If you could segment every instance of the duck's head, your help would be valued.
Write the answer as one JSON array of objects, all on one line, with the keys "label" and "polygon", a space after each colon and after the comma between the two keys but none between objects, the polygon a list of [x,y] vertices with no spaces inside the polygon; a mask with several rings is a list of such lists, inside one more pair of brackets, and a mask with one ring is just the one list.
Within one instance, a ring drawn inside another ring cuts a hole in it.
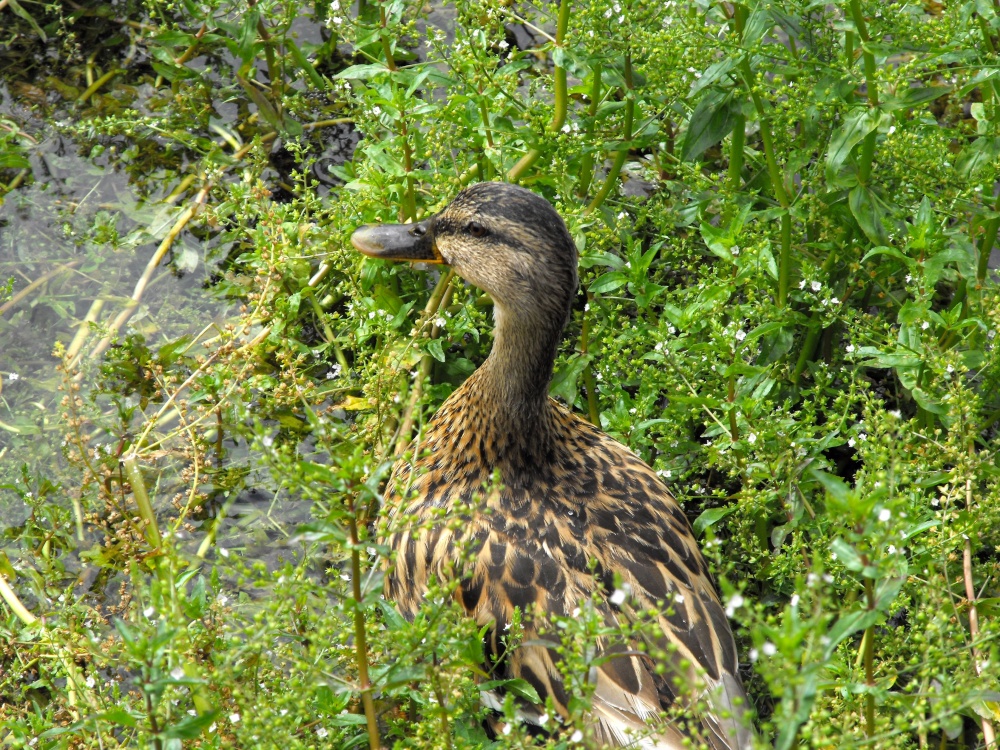
[{"label": "duck's head", "polygon": [[403,225],[366,225],[356,230],[351,238],[353,246],[367,256],[392,260],[448,264],[462,278],[489,293],[501,310],[508,315],[551,320],[555,317],[561,329],[577,286],[577,254],[575,245],[561,217],[546,200],[523,188],[508,183],[478,183],[465,189],[441,212],[418,223]]}]

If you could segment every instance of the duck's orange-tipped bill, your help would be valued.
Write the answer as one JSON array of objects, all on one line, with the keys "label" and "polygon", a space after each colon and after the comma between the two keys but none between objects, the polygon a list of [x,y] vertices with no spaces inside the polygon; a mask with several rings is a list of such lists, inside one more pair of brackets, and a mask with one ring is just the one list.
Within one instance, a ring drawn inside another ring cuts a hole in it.
[{"label": "duck's orange-tipped bill", "polygon": [[351,242],[358,251],[370,257],[398,261],[433,263],[445,263],[434,242],[428,221],[412,224],[365,225],[355,230],[351,237]]}]

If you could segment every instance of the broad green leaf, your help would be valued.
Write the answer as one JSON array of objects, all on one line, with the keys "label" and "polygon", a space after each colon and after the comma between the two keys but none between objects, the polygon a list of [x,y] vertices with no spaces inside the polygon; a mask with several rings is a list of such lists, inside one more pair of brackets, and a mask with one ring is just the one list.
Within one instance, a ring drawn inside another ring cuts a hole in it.
[{"label": "broad green leaf", "polygon": [[862,230],[873,243],[880,245],[888,245],[889,239],[885,223],[890,219],[887,208],[882,200],[865,185],[857,185],[850,191],[849,198],[850,209]]},{"label": "broad green leaf", "polygon": [[980,170],[994,163],[1000,154],[1000,137],[988,137],[984,136],[977,139],[963,148],[958,157],[955,167],[959,175],[967,181],[977,176]]},{"label": "broad green leaf", "polygon": [[705,150],[719,142],[732,130],[733,115],[736,110],[731,94],[712,89],[703,97],[696,107],[690,118],[681,153],[682,161],[692,161],[698,158]]},{"label": "broad green leaf", "polygon": [[881,103],[881,108],[886,111],[893,111],[901,109],[911,108],[936,99],[950,92],[954,88],[950,86],[932,86],[930,87],[909,87],[903,93],[893,97],[888,97]]},{"label": "broad green leaf", "polygon": [[835,132],[830,141],[826,162],[826,174],[828,180],[834,181],[842,166],[848,158],[855,146],[869,134],[878,128],[883,117],[889,117],[877,110],[873,110],[867,107],[859,107],[852,110],[846,115],[843,125]]},{"label": "broad green leaf", "polygon": [[726,507],[714,508],[703,511],[694,522],[692,525],[696,535],[701,536],[708,529],[733,512],[737,509],[737,505]]},{"label": "broad green leaf", "polygon": [[344,79],[367,80],[382,74],[389,72],[389,68],[380,62],[373,64],[360,64],[349,67],[334,76],[335,79]]}]

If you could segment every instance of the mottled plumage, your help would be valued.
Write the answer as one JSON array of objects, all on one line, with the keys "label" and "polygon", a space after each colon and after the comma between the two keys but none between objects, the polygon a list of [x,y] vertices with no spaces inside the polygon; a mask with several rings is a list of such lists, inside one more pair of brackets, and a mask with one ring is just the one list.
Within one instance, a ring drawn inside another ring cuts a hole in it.
[{"label": "mottled plumage", "polygon": [[[553,653],[536,631],[547,615],[567,616],[597,592],[598,610],[607,623],[627,622],[639,611],[655,610],[649,643],[601,642],[605,654],[620,654],[598,665],[591,717],[592,742],[596,745],[680,748],[691,735],[715,748],[749,748],[752,735],[740,719],[746,699],[737,674],[737,656],[730,627],[686,517],[656,474],[630,451],[547,396],[555,354],[577,285],[575,247],[560,217],[547,202],[524,189],[500,183],[483,183],[464,190],[443,212],[416,226],[360,228],[353,239],[359,250],[373,256],[449,262],[462,277],[492,294],[497,326],[490,358],[438,409],[417,447],[415,461],[396,466],[387,498],[397,530],[387,540],[396,555],[386,577],[386,591],[407,618],[414,617],[431,578],[460,580],[456,595],[468,614],[488,629],[485,644],[493,677],[523,677],[565,715],[567,698]],[[505,654],[501,638],[517,607],[524,613],[524,645]],[[462,525],[425,523],[445,512],[472,505]],[[698,701],[711,709],[680,711],[686,718],[664,722],[657,718],[662,710],[691,708]],[[456,566],[458,549],[466,550],[469,563]],[[523,705],[527,722],[542,710]],[[651,734],[650,738],[637,743],[633,733]]]}]

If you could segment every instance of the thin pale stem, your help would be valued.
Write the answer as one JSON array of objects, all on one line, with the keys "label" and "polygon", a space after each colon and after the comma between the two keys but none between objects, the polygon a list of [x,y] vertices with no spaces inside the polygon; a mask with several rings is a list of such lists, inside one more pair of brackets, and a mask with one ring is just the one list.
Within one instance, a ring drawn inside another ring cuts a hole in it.
[{"label": "thin pale stem", "polygon": [[591,213],[603,204],[617,180],[627,158],[629,150],[629,143],[632,138],[632,133],[635,105],[633,75],[631,52],[625,54],[625,71],[626,99],[625,116],[622,131],[622,141],[611,168],[606,176],[601,188],[585,209],[585,213]]},{"label": "thin pale stem", "polygon": [[351,560],[352,594],[354,601],[355,651],[363,706],[366,720],[370,750],[379,750],[380,744],[379,733],[370,683],[366,627],[362,602],[360,553],[359,548],[358,527],[353,499],[348,499],[348,522],[351,545]]},{"label": "thin pale stem", "polygon": [[[561,55],[554,55],[555,60],[554,81],[554,91],[555,97],[553,119],[549,127],[549,131],[555,133],[559,132],[565,122],[568,104],[567,87],[567,76],[565,68],[561,63]],[[515,165],[508,173],[507,178],[509,182],[517,182],[541,155],[541,149],[536,147],[529,150]],[[570,0],[561,0],[558,14],[556,38],[554,44],[557,51],[562,49],[568,24],[569,14],[571,4]]]}]

